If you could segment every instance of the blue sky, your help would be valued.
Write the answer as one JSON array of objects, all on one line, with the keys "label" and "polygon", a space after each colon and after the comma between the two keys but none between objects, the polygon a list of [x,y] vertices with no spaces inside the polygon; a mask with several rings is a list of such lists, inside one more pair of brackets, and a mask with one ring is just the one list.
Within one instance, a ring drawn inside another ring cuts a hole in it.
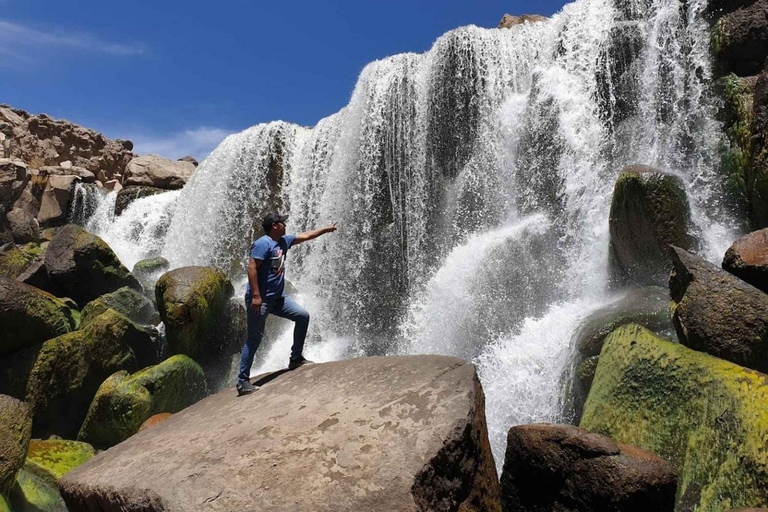
[{"label": "blue sky", "polygon": [[136,143],[135,151],[143,154],[152,152],[175,158],[187,153],[203,158],[224,136],[258,123],[279,119],[309,126],[346,105],[361,69],[369,62],[401,52],[425,52],[440,35],[463,24],[494,28],[504,13],[550,15],[560,9],[564,1],[460,1],[389,0],[385,2],[343,1],[173,1],[167,0],[130,2],[23,0],[0,0],[0,102],[36,113],[42,112],[96,129],[113,138],[128,138]]}]

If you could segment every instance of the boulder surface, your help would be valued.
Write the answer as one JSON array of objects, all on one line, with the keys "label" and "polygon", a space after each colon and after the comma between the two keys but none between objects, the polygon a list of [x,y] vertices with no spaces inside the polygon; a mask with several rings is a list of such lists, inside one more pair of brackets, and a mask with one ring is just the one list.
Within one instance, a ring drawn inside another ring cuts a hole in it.
[{"label": "boulder surface", "polygon": [[60,488],[70,511],[100,510],[185,511],[207,510],[334,511],[427,511],[431,510],[500,511],[497,476],[487,436],[483,392],[473,365],[457,358],[438,356],[405,356],[364,358],[307,366],[296,371],[264,377],[260,391],[239,398],[231,388],[209,397],[99,455],[62,478]]},{"label": "boulder surface", "polygon": [[609,438],[569,425],[538,424],[513,427],[509,432],[503,472],[501,478],[502,503],[504,512],[549,512],[553,510],[565,510],[575,512],[643,512],[652,510],[656,512],[671,512],[674,508],[676,477],[673,467],[660,457],[635,447],[616,443]]},{"label": "boulder surface", "polygon": [[684,346],[664,340],[638,325],[628,325],[615,330],[606,341],[580,425],[587,430],[609,436],[616,441],[636,446],[657,454],[673,464],[678,473],[676,511],[721,512],[730,508],[768,506],[768,467],[765,448],[768,437],[768,376],[759,373]]},{"label": "boulder surface", "polygon": [[132,159],[127,166],[123,184],[127,186],[133,185],[154,187],[169,190],[182,188],[195,170],[195,165],[187,161],[175,161],[156,155],[147,155]]},{"label": "boulder surface", "polygon": [[762,372],[768,372],[768,295],[736,277],[701,258],[675,247],[672,251],[674,268],[669,279],[672,319],[680,341],[687,346]]},{"label": "boulder surface", "polygon": [[768,229],[763,229],[745,235],[732,244],[725,254],[722,264],[723,269],[765,292],[768,293]]},{"label": "boulder surface", "polygon": [[17,473],[23,466],[30,440],[32,424],[32,418],[30,409],[25,403],[9,396],[0,395],[0,494],[7,494],[13,486]]}]

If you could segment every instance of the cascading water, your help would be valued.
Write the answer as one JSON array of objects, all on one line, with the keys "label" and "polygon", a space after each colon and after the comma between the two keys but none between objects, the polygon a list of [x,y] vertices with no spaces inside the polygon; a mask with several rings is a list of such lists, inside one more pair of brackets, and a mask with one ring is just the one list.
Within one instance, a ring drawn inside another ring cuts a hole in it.
[{"label": "cascading water", "polygon": [[[546,22],[522,24],[509,29],[460,28],[443,35],[425,55],[403,54],[370,64],[363,70],[348,106],[311,129],[280,122],[259,125],[227,138],[200,166],[177,200],[162,253],[175,266],[195,264],[217,265],[242,282],[246,250],[264,212],[273,208],[290,213],[289,229],[297,232],[338,221],[340,231],[291,250],[287,277],[300,291],[299,298],[312,313],[308,355],[321,358],[390,353],[444,353],[474,359],[486,391],[489,426],[497,464],[502,462],[506,429],[515,424],[539,421],[568,421],[560,387],[571,361],[571,338],[581,319],[608,301],[608,215],[613,184],[621,167],[638,162],[676,173],[685,182],[704,255],[716,259],[736,235],[721,200],[718,158],[721,130],[715,119],[716,104],[709,91],[711,72],[704,0],[577,0]],[[284,364],[287,337],[256,358],[259,369],[274,369]],[[149,197],[130,206],[144,231],[161,200]]]}]

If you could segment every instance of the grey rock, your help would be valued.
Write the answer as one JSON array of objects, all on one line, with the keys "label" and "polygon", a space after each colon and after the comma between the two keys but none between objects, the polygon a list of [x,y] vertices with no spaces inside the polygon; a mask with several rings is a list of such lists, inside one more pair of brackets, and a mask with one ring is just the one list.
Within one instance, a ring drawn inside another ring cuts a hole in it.
[{"label": "grey rock", "polygon": [[135,158],[127,164],[123,185],[151,186],[169,190],[182,188],[195,170],[195,166],[191,162],[185,161],[175,161],[156,155],[148,155]]},{"label": "grey rock", "polygon": [[134,201],[140,198],[149,196],[165,192],[168,192],[164,189],[150,186],[127,186],[118,190],[117,197],[115,203],[115,215],[121,215],[126,208]]},{"label": "grey rock", "polygon": [[81,179],[73,175],[52,175],[48,177],[47,184],[42,194],[39,211],[37,217],[39,224],[44,227],[61,225],[66,222],[73,193],[76,183]]},{"label": "grey rock", "polygon": [[369,357],[314,365],[291,372],[266,376],[259,391],[241,398],[231,388],[207,398],[101,454],[63,477],[59,485],[70,511],[100,510],[187,511],[207,510],[334,511],[499,511],[498,482],[487,436],[483,394],[474,366],[459,359],[439,356]]},{"label": "grey rock", "polygon": [[24,244],[32,242],[38,242],[40,238],[40,230],[38,221],[24,209],[15,208],[7,214],[8,223],[15,243],[20,244]]},{"label": "grey rock", "polygon": [[21,195],[29,180],[30,174],[28,173],[26,164],[22,161],[17,159],[0,158],[0,204],[6,213],[12,209],[14,203]]}]

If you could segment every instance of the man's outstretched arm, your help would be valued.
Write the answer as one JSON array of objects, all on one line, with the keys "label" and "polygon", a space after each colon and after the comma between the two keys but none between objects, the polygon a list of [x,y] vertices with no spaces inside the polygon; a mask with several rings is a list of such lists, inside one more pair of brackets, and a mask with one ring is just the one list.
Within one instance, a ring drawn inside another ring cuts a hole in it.
[{"label": "man's outstretched arm", "polygon": [[295,239],[293,245],[316,238],[324,234],[336,231],[337,227],[337,223],[333,223],[332,225],[322,228],[297,234]]}]

